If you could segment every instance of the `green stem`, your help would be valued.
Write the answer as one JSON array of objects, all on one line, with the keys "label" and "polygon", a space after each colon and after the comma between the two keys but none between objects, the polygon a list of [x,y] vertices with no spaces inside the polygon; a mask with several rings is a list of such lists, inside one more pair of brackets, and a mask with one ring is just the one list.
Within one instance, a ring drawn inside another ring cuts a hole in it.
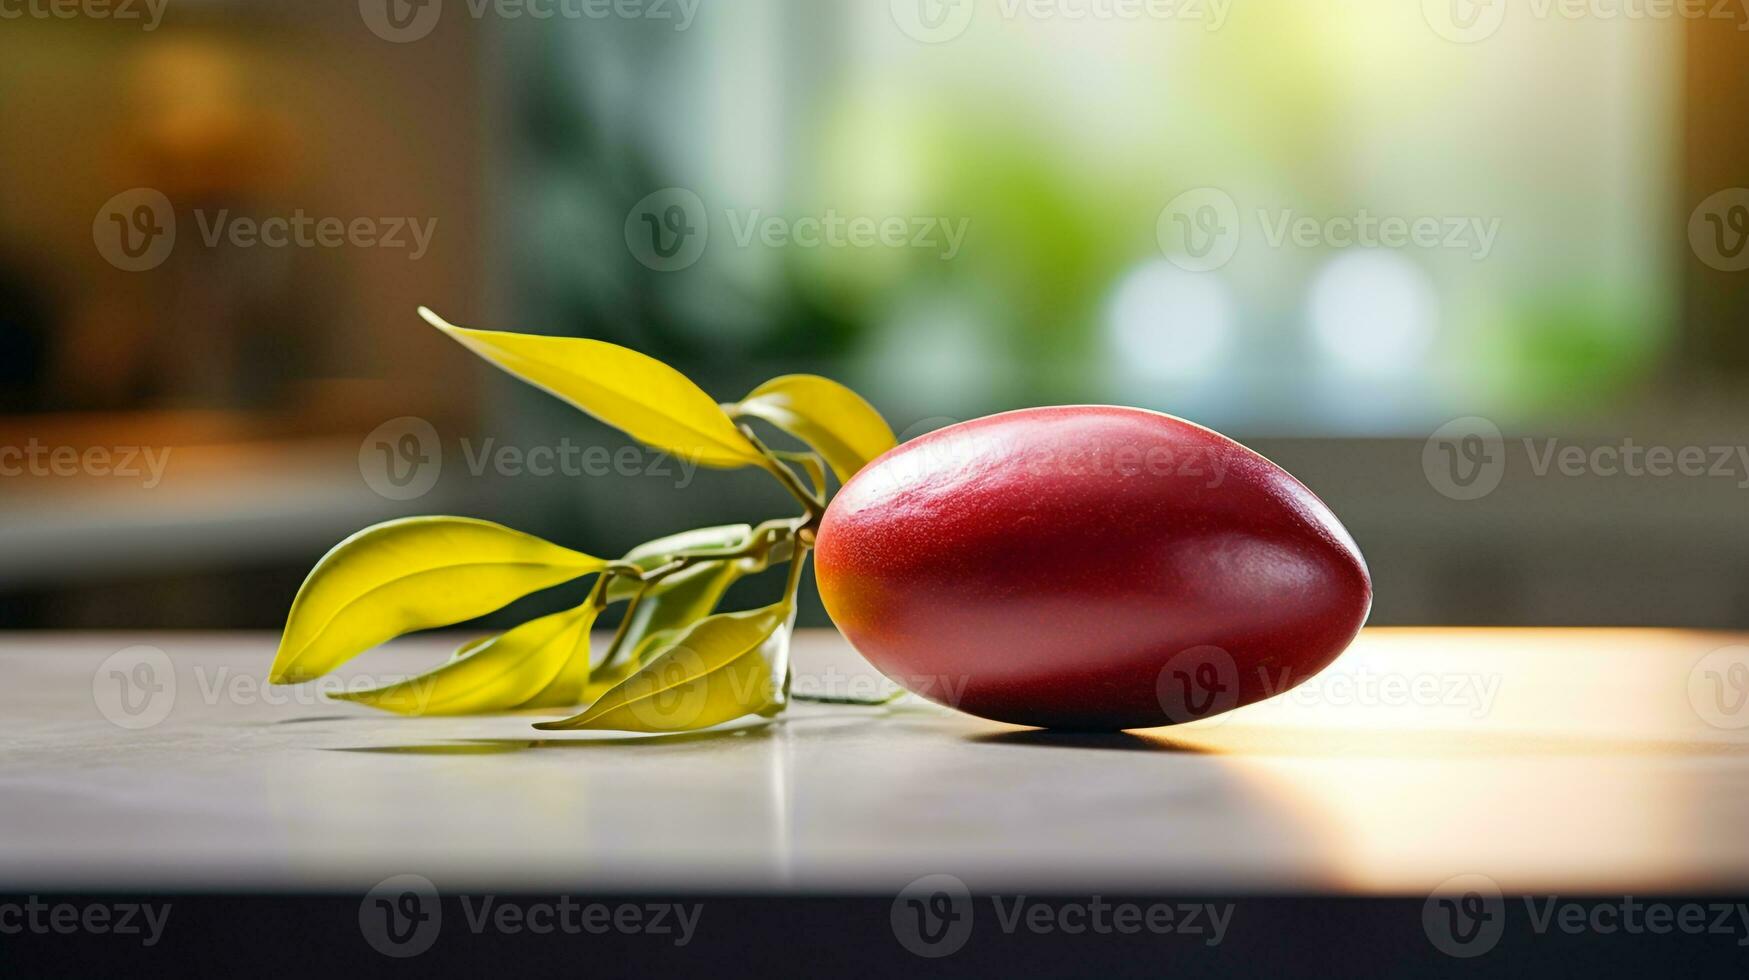
[{"label": "green stem", "polygon": [[620,654],[621,648],[628,633],[634,616],[638,609],[640,603],[650,586],[647,581],[633,594],[621,619],[602,661],[603,667],[613,664]]},{"label": "green stem", "polygon": [[891,704],[904,697],[909,692],[898,690],[883,698],[874,699],[791,693],[791,700],[819,704],[876,707]]},{"label": "green stem", "polygon": [[[627,563],[613,563],[598,579],[588,601],[596,603],[598,609],[605,607],[607,584],[615,574],[639,582],[639,588],[632,596],[603,658],[602,666],[613,663],[618,657],[640,603],[653,586],[670,576],[698,564],[709,561],[727,561],[750,557],[765,557],[776,543],[789,540],[795,535],[799,519],[782,519],[765,522],[757,528],[743,547],[729,551],[676,552],[663,564],[648,570]],[[806,556],[806,547],[795,550],[784,599],[791,604],[799,586],[800,566]]]},{"label": "green stem", "polygon": [[598,612],[606,607],[606,596],[609,583],[612,577],[612,573],[604,571],[602,574],[598,575],[585,602],[595,608]]},{"label": "green stem", "polygon": [[[789,694],[792,700],[809,703],[874,707],[890,704],[905,696],[907,692],[901,689],[879,699],[869,699],[806,694]],[[810,549],[807,545],[798,542],[796,557],[792,564],[786,586],[785,601],[793,606],[799,583],[801,571]],[[792,670],[786,683],[786,691],[794,675]]]},{"label": "green stem", "polygon": [[769,520],[755,528],[745,545],[733,550],[716,550],[712,549],[676,552],[662,556],[665,562],[647,571],[635,565],[617,563],[608,567],[607,572],[621,575],[641,583],[653,584],[673,574],[697,564],[709,561],[727,561],[753,557],[765,558],[775,545],[790,540],[805,523],[803,518]]},{"label": "green stem", "polygon": [[766,459],[765,469],[775,477],[805,508],[811,523],[816,522],[825,510],[825,503],[805,487],[798,476],[770,449],[760,440],[750,427],[741,424],[740,431],[761,453]]},{"label": "green stem", "polygon": [[[790,623],[794,622],[797,595],[801,576],[810,549],[808,543],[798,535],[787,576],[783,597],[784,604],[787,608],[786,618]],[[783,685],[784,698],[787,698],[794,678],[793,664],[786,664]]]},{"label": "green stem", "polygon": [[785,603],[793,607],[803,568],[807,560],[810,548],[798,540],[796,544],[785,586],[784,597]]},{"label": "green stem", "polygon": [[807,475],[813,487],[813,496],[821,502],[825,502],[827,488],[824,464],[818,455],[811,452],[790,452],[773,450],[772,454],[780,460],[799,464]]}]

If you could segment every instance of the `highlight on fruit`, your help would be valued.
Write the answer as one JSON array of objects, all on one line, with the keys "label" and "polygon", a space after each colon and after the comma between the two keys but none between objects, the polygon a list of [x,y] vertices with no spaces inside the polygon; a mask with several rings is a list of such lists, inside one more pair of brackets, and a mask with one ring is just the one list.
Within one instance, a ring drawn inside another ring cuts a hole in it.
[{"label": "highlight on fruit", "polygon": [[[336,545],[312,570],[294,598],[269,678],[280,685],[307,682],[402,634],[469,621],[543,589],[590,579],[582,604],[461,645],[445,664],[397,683],[335,696],[403,715],[451,715],[530,710],[572,714],[537,729],[679,732],[781,713],[792,699],[789,651],[801,574],[817,548],[817,582],[828,613],[858,651],[904,691],[986,718],[1036,727],[1111,730],[1192,721],[1286,691],[1324,667],[1350,643],[1370,610],[1371,584],[1357,547],[1328,508],[1282,469],[1221,435],[1156,411],[1096,406],[1025,409],[951,426],[900,446],[879,412],[852,390],[823,376],[784,375],[722,405],[671,366],[606,341],[460,328],[421,308],[420,316],[483,358],[651,447],[716,468],[760,468],[794,497],[800,513],[753,523],[699,528],[654,539],[611,559],[572,549],[485,520],[440,516],[397,519],[362,530]],[[781,599],[758,609],[718,611],[725,594],[738,579],[768,571],[785,576]],[[591,629],[608,606],[624,603],[617,627],[598,654]],[[768,446],[753,424],[768,426],[806,448],[791,451]]]}]

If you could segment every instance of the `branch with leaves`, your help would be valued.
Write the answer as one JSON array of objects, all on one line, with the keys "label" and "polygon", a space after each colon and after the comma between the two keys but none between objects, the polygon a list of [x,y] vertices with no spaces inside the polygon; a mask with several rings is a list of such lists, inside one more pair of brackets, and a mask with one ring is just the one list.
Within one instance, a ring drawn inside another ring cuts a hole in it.
[{"label": "branch with leaves", "polygon": [[[828,499],[827,468],[841,484],[896,443],[891,430],[875,409],[851,389],[824,377],[794,374],[767,381],[736,403],[719,404],[680,372],[652,357],[603,341],[480,330],[454,326],[422,307],[423,318],[483,358],[649,446],[717,468],[758,467],[771,475],[795,498],[803,513],[758,524],[700,528],[646,542],[615,560],[593,557],[491,522],[459,517],[410,517],[366,528],[337,545],[312,570],[293,602],[269,679],[281,685],[310,681],[398,635],[475,619],[536,591],[595,576],[584,603],[462,645],[449,661],[424,675],[339,697],[408,716],[587,707],[572,717],[535,726],[547,730],[595,729],[658,732],[700,729],[749,715],[775,715],[789,700],[789,638],[793,629],[796,593]],[[716,607],[735,580],[787,565],[786,585],[780,602],[750,611],[718,612]],[[627,606],[601,658],[592,656],[592,626],[608,606],[622,602]],[[811,452],[777,451],[766,446],[747,421],[757,419],[803,442]]]}]

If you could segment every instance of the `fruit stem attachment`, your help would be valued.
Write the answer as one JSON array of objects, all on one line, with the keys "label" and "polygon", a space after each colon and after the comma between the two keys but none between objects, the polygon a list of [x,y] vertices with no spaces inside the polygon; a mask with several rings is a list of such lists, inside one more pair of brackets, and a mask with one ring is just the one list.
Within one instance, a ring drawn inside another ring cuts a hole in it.
[{"label": "fruit stem attachment", "polygon": [[765,458],[765,469],[778,479],[785,489],[803,505],[808,515],[810,524],[816,524],[825,511],[825,503],[805,486],[794,471],[772,450],[761,441],[749,426],[743,424],[738,427],[742,433],[760,452]]},{"label": "fruit stem attachment", "polygon": [[681,551],[663,555],[663,563],[647,570],[634,563],[611,562],[598,579],[587,600],[599,611],[608,605],[608,584],[617,576],[638,584],[603,656],[601,666],[611,665],[619,658],[639,605],[655,586],[670,576],[706,562],[725,562],[751,558],[758,559],[761,570],[775,559],[783,560],[779,549],[787,553],[792,563],[785,591],[785,601],[792,604],[799,585],[800,566],[814,537],[805,517],[767,521],[756,528],[741,547],[731,550],[707,550]]}]

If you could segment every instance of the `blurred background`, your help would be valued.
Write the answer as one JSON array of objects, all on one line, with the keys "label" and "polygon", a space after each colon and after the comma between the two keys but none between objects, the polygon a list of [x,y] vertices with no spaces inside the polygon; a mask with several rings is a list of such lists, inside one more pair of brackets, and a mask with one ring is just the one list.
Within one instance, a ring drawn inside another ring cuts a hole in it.
[{"label": "blurred background", "polygon": [[904,437],[995,411],[1051,403],[1116,402],[1164,410],[1222,430],[1283,464],[1331,504],[1362,546],[1378,583],[1374,623],[1749,626],[1749,134],[1749,15],[1733,6],[1638,16],[1440,0],[621,0],[134,0],[7,7],[0,29],[0,627],[277,628],[302,576],[332,543],[369,523],[407,513],[457,513],[497,520],[602,555],[676,529],[786,514],[787,498],[759,473],[700,471],[660,457],[481,362],[418,320],[422,303],[465,325],[608,339],[670,361],[724,401],[781,372],[821,372],[863,391]]}]

